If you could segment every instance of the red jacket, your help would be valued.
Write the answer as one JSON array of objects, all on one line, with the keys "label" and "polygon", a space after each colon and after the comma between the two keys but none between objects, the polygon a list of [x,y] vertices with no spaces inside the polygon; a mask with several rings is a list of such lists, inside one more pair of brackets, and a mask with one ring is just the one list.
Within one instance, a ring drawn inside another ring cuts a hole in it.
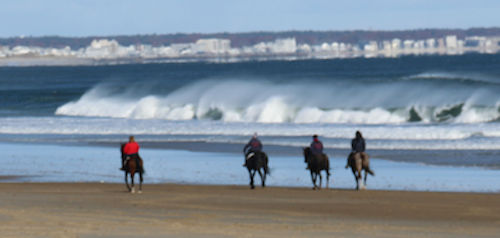
[{"label": "red jacket", "polygon": [[126,144],[123,150],[124,154],[128,155],[133,154],[137,154],[139,150],[139,146],[137,142],[130,142]]}]

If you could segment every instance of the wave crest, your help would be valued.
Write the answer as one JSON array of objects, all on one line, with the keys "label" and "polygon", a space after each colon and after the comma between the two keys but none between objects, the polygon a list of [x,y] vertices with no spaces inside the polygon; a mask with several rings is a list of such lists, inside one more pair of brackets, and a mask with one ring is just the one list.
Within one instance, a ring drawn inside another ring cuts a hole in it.
[{"label": "wave crest", "polygon": [[[368,87],[360,88],[354,87],[337,89],[338,85],[291,84],[279,85],[264,81],[221,81],[207,80],[192,84],[163,95],[148,94],[136,95],[131,89],[121,93],[112,89],[110,85],[98,85],[87,92],[78,100],[64,104],[56,110],[55,115],[144,119],[189,120],[195,119],[218,120],[230,122],[291,123],[342,123],[365,124],[392,124],[410,122],[433,123],[476,123],[496,121],[500,119],[500,104],[489,105],[476,105],[478,93],[464,96],[456,103],[443,102],[443,97],[432,95],[419,103],[417,98],[398,97],[401,93],[401,88],[389,88],[382,93],[369,91]],[[461,98],[454,96],[454,101]],[[355,97],[348,96],[359,94]]]}]

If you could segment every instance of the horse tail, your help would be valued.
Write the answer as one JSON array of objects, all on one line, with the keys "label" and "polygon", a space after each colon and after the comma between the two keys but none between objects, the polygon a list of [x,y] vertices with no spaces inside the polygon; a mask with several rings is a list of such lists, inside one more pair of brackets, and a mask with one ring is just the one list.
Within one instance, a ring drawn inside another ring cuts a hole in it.
[{"label": "horse tail", "polygon": [[270,175],[271,173],[270,168],[268,166],[268,158],[267,154],[264,153],[264,160],[265,158],[264,166],[264,170],[265,174]]},{"label": "horse tail", "polygon": [[330,176],[330,172],[329,169],[330,171],[330,166],[328,157],[325,155],[326,163],[326,171],[328,176]]},{"label": "horse tail", "polygon": [[324,154],[323,155],[323,162],[322,160],[324,168],[327,174],[330,175],[329,169],[330,171],[330,165],[328,155]]},{"label": "horse tail", "polygon": [[367,167],[369,168],[365,168],[366,172],[368,172],[370,175],[375,176],[375,173],[370,169],[372,168]]}]

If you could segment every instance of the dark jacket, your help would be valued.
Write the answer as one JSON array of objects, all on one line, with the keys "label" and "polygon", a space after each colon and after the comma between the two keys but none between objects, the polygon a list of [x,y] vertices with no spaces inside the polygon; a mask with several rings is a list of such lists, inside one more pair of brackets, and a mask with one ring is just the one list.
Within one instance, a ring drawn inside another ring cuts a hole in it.
[{"label": "dark jacket", "polygon": [[245,153],[252,152],[258,152],[262,151],[262,144],[259,139],[255,138],[252,138],[245,146],[243,150]]},{"label": "dark jacket", "polygon": [[365,152],[365,147],[366,147],[364,138],[360,137],[358,137],[353,139],[351,144],[353,152]]},{"label": "dark jacket", "polygon": [[321,141],[317,140],[318,141],[313,141],[310,146],[311,150],[311,152],[315,155],[319,155],[323,154],[323,145]]}]

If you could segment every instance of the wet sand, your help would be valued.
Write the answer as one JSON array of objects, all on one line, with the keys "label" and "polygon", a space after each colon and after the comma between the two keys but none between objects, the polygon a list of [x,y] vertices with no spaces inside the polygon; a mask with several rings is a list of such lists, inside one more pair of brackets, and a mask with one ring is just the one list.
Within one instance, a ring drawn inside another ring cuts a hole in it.
[{"label": "wet sand", "polygon": [[252,190],[245,186],[208,186],[168,184],[144,185],[144,194],[129,194],[123,184],[69,183],[0,183],[0,225],[1,237],[497,237],[500,232],[500,194],[451,193],[386,191],[314,190],[303,188],[259,188]]}]

